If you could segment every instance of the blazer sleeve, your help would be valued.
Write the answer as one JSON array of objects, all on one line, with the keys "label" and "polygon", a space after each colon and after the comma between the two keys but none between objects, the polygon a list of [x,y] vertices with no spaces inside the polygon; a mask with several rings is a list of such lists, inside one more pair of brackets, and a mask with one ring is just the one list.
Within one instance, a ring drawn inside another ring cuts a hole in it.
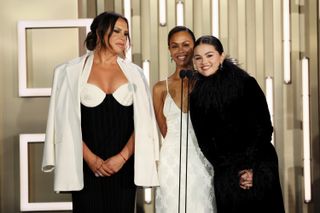
[{"label": "blazer sleeve", "polygon": [[52,91],[51,89],[51,94],[49,106],[48,116],[46,130],[45,140],[43,152],[42,167],[42,171],[46,172],[50,172],[54,170],[55,164],[55,109],[56,95],[58,88],[59,68],[59,67],[55,69],[54,73]]}]

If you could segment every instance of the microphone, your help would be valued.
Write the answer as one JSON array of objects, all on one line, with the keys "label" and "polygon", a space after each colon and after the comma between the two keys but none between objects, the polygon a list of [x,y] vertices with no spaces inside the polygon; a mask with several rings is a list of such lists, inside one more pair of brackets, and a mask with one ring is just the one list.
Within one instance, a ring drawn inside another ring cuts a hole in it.
[{"label": "microphone", "polygon": [[186,77],[187,73],[188,70],[181,70],[179,74],[180,78],[183,79]]},{"label": "microphone", "polygon": [[183,79],[186,77],[189,79],[192,79],[194,77],[194,73],[196,73],[192,70],[181,70],[179,74],[180,78]]},{"label": "microphone", "polygon": [[192,70],[186,70],[186,76],[188,79],[192,79],[194,76],[194,71]]}]

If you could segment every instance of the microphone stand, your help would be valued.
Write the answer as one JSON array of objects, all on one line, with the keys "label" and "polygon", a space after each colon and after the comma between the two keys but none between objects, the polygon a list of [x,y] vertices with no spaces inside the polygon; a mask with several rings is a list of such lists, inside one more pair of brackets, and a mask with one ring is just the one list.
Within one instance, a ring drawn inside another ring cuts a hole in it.
[{"label": "microphone stand", "polygon": [[188,166],[188,142],[189,120],[189,109],[190,103],[189,99],[190,85],[190,81],[193,77],[193,71],[191,70],[187,70],[186,73],[186,77],[188,78],[187,87],[187,116],[186,136],[186,171],[185,188],[185,213],[187,212],[187,188]]},{"label": "microphone stand", "polygon": [[182,143],[182,123],[183,115],[182,117],[183,111],[183,89],[184,78],[186,77],[188,78],[187,87],[187,110],[186,137],[186,165],[185,192],[185,213],[187,212],[187,180],[188,172],[187,174],[188,168],[188,139],[189,119],[189,107],[190,103],[189,98],[190,85],[190,81],[193,77],[193,71],[191,70],[181,70],[179,74],[179,75],[181,79],[181,89],[180,116],[180,139],[179,168],[179,186],[178,205],[178,213],[180,213],[180,207],[181,187],[181,163]]},{"label": "microphone stand", "polygon": [[180,142],[179,159],[179,182],[178,203],[178,213],[180,213],[180,203],[181,185],[181,162],[182,144],[182,116],[183,98],[183,87],[184,79],[186,76],[186,70],[181,70],[179,74],[179,75],[181,79],[181,94],[180,111]]}]

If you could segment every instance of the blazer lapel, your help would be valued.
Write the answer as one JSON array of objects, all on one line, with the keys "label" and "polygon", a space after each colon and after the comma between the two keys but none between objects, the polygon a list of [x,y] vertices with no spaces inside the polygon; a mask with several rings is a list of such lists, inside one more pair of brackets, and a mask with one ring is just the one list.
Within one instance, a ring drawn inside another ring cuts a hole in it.
[{"label": "blazer lapel", "polygon": [[[90,58],[92,58],[93,57],[88,57],[88,60],[87,57],[89,55],[84,55],[86,56],[81,57],[78,63],[75,63],[68,66],[66,70],[69,87],[75,108],[80,119],[80,87],[82,83],[82,73],[87,69],[91,70],[92,60],[92,59],[91,60],[91,64],[89,64],[90,62]],[[86,60],[86,66],[84,63]]]}]

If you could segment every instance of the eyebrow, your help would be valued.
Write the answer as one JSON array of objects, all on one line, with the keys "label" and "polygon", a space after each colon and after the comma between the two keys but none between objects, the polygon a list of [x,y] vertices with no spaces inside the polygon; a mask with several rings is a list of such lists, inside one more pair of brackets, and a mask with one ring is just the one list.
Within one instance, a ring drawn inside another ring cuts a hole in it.
[{"label": "eyebrow", "polygon": [[190,41],[176,42],[172,41],[171,43],[170,41],[170,45],[175,44],[186,44],[186,43],[190,44],[191,42]]},{"label": "eyebrow", "polygon": [[129,32],[129,30],[121,28],[122,27],[114,26],[114,29],[121,30],[128,32]]},{"label": "eyebrow", "polygon": [[[209,51],[204,54],[205,55],[214,53],[213,54],[215,53],[213,51]],[[194,58],[196,56],[200,56],[201,58],[201,55],[199,54],[194,54]]]}]

